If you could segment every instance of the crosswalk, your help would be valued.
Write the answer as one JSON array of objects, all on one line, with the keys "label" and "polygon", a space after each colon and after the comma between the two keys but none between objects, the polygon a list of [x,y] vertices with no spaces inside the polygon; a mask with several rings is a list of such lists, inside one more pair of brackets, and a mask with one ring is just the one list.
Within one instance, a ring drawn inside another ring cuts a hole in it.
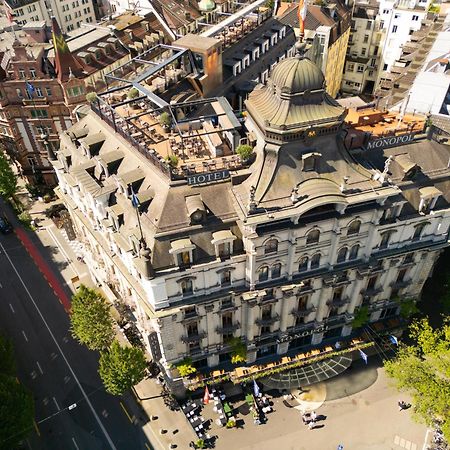
[{"label": "crosswalk", "polygon": [[408,440],[400,437],[401,436],[396,435],[394,439],[394,444],[398,446],[407,450],[417,450],[417,445],[411,441]]}]

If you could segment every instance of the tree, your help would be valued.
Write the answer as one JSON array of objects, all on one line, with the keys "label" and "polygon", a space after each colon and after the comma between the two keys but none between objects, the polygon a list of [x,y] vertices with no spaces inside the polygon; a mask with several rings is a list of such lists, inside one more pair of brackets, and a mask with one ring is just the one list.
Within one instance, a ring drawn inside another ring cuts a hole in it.
[{"label": "tree", "polygon": [[385,361],[384,365],[387,375],[393,379],[398,389],[408,391],[413,397],[414,417],[430,426],[435,419],[442,421],[441,428],[447,441],[450,443],[450,318],[447,317],[441,328],[433,329],[427,319],[415,320],[410,327],[410,336],[414,343],[410,345],[401,345],[394,360]]},{"label": "tree", "polygon": [[114,395],[121,395],[138,383],[145,377],[147,362],[143,350],[135,347],[127,346],[121,346],[117,340],[114,340],[109,350],[101,353],[99,364],[99,373],[105,387],[108,392]]},{"label": "tree", "polygon": [[4,336],[0,335],[0,374],[3,374],[11,376],[15,376],[16,370],[16,366],[14,354],[14,350],[12,340]]},{"label": "tree", "polygon": [[86,100],[90,103],[92,103],[96,101],[97,99],[98,98],[96,93],[95,92],[91,92],[86,94]]},{"label": "tree", "polygon": [[418,314],[419,310],[416,305],[416,301],[414,299],[410,298],[396,298],[395,300],[400,306],[400,314],[403,318],[407,319],[413,315]]},{"label": "tree", "polygon": [[177,364],[176,365],[176,366],[181,377],[186,377],[195,373],[198,370],[194,367],[192,363],[192,359],[187,357]]},{"label": "tree", "polygon": [[33,395],[13,377],[4,374],[0,374],[0,450],[9,450],[15,447],[28,433],[33,428],[34,410]]},{"label": "tree", "polygon": [[114,336],[113,320],[110,311],[110,306],[104,297],[96,291],[85,286],[81,285],[77,293],[72,297],[71,312],[70,318],[72,335],[81,343],[85,345],[92,350],[103,350],[108,348],[113,340]]},{"label": "tree", "polygon": [[355,329],[360,328],[364,325],[369,321],[369,311],[367,306],[362,306],[356,311],[354,319],[352,323],[352,327]]},{"label": "tree", "polygon": [[253,153],[253,149],[250,145],[244,144],[237,146],[236,152],[242,159],[243,161],[247,161],[251,156]]},{"label": "tree", "polygon": [[228,342],[229,346],[230,345],[232,350],[231,355],[231,362],[234,364],[243,363],[246,361],[247,355],[247,348],[244,342],[238,337],[232,337]]},{"label": "tree", "polygon": [[0,149],[0,194],[4,196],[7,199],[11,199],[17,191],[17,178],[9,164],[7,159]]}]

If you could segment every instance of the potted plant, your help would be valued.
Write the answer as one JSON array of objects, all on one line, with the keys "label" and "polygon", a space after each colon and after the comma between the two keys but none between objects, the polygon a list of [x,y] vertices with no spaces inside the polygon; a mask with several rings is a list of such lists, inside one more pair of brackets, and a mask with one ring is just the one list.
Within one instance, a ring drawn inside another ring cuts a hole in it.
[{"label": "potted plant", "polygon": [[134,87],[133,87],[128,91],[127,97],[131,100],[136,98],[139,97],[139,91]]},{"label": "potted plant", "polygon": [[253,149],[251,146],[246,144],[242,144],[237,147],[236,152],[241,158],[244,162],[247,162],[251,157],[253,153]]},{"label": "potted plant", "polygon": [[97,99],[97,94],[94,92],[90,92],[86,94],[86,100],[90,103],[94,103]]},{"label": "potted plant", "polygon": [[236,424],[235,420],[229,419],[226,424],[226,428],[233,428],[237,425]]},{"label": "potted plant", "polygon": [[205,447],[205,441],[202,439],[198,439],[195,443],[195,448],[198,449],[204,449]]},{"label": "potted plant", "polygon": [[166,160],[170,166],[174,168],[178,166],[179,160],[178,156],[174,155],[168,155],[166,158]]},{"label": "potted plant", "polygon": [[168,131],[170,128],[172,123],[172,119],[169,113],[164,111],[165,112],[162,112],[159,118],[160,125],[162,126],[165,131]]}]

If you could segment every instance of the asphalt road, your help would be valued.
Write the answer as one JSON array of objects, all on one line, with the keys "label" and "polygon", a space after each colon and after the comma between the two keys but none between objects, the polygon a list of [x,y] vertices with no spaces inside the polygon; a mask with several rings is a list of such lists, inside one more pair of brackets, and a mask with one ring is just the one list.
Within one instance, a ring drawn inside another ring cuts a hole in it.
[{"label": "asphalt road", "polygon": [[[98,354],[91,352],[74,341],[69,331],[70,324],[67,313],[47,280],[15,233],[6,236],[0,235],[0,330],[13,339],[15,346],[19,380],[33,392],[35,399],[36,425],[24,443],[24,448],[36,450],[115,450],[135,450],[152,448],[141,428],[142,423],[131,423],[132,415],[140,419],[139,408],[132,396],[117,398],[106,393],[98,376]],[[59,281],[57,266],[44,256],[47,272],[51,271],[55,280]],[[44,251],[33,241],[39,253],[45,255]],[[75,403],[76,407],[69,409]]]}]

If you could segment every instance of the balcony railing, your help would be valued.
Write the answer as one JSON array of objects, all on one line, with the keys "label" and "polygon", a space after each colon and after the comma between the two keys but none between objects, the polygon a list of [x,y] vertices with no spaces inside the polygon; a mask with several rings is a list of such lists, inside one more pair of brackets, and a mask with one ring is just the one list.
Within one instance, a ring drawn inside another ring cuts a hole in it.
[{"label": "balcony railing", "polygon": [[187,335],[181,336],[181,341],[184,343],[193,343],[201,341],[205,336],[206,338],[206,333],[204,332],[198,332],[197,334]]},{"label": "balcony railing", "polygon": [[362,289],[360,293],[364,296],[367,297],[371,297],[377,295],[383,291],[383,288],[379,287],[371,287],[373,288],[368,288]]},{"label": "balcony railing", "polygon": [[397,280],[390,283],[391,288],[399,289],[404,288],[411,284],[413,280],[409,279],[404,279],[406,280],[399,281]]},{"label": "balcony railing", "polygon": [[298,310],[300,309],[293,309],[291,312],[291,314],[297,317],[302,318],[307,316],[313,312],[317,311],[317,307],[313,306],[306,309]]},{"label": "balcony railing", "polygon": [[326,303],[328,306],[337,307],[341,307],[351,302],[349,297],[344,297],[340,299],[332,299],[326,302]]},{"label": "balcony railing", "polygon": [[240,328],[240,324],[239,322],[235,322],[235,323],[227,325],[223,325],[222,327],[218,327],[216,328],[216,332],[219,334],[227,334],[232,333],[239,329]]},{"label": "balcony railing", "polygon": [[256,319],[255,323],[260,326],[265,326],[272,325],[278,321],[280,320],[280,316],[277,314],[274,315],[274,316],[266,318],[260,318]]}]

